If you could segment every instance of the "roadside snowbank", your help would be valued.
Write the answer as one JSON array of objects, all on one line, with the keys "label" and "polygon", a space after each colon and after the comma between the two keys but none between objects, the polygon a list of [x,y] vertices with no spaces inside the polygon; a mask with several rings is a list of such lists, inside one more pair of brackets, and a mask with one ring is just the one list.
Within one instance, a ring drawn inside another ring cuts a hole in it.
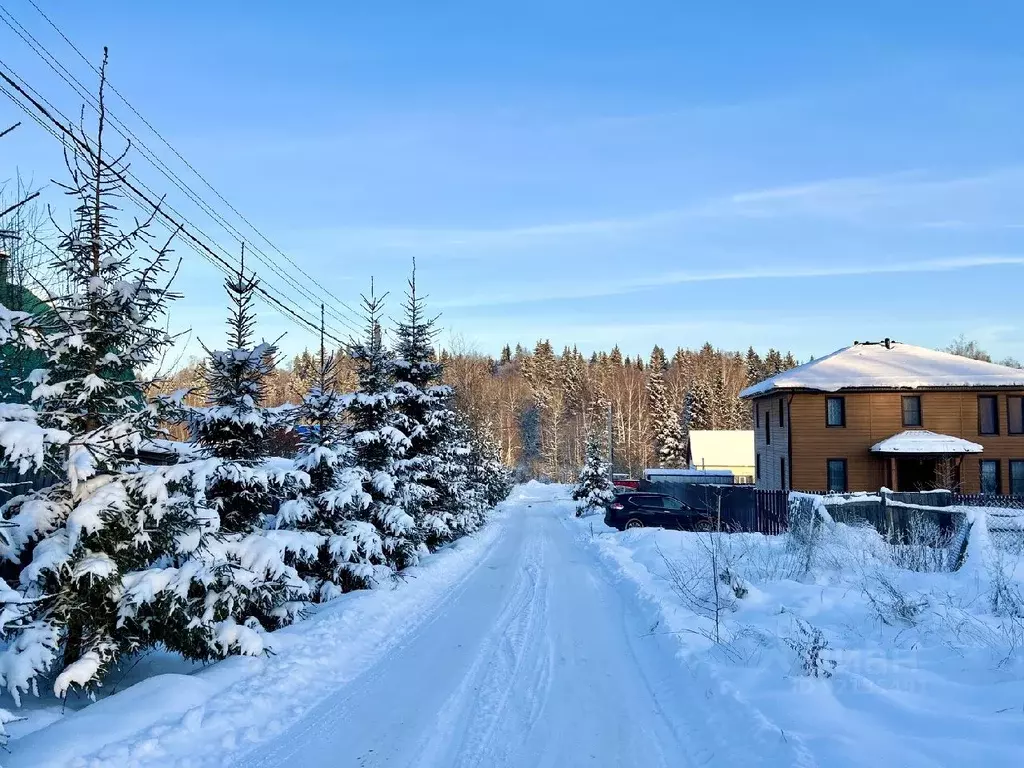
[{"label": "roadside snowbank", "polygon": [[[189,674],[158,674],[47,725],[29,724],[9,743],[10,756],[3,761],[4,768],[80,768],[117,765],[121,767],[186,763],[191,766],[223,764],[227,755],[275,736],[323,698],[358,675],[437,610],[489,551],[503,529],[496,519],[507,512],[508,502],[500,505],[485,528],[438,551],[418,566],[403,571],[393,587],[350,593],[323,606],[308,619],[271,634],[274,654],[268,657],[233,657]],[[59,715],[50,707],[37,711],[42,721]]]},{"label": "roadside snowbank", "polygon": [[[700,534],[652,529],[615,532],[594,516],[574,522],[614,573],[630,583],[649,608],[655,631],[670,633],[678,642],[680,658],[698,682],[734,704],[738,723],[760,723],[763,732],[784,739],[793,751],[792,765],[861,766],[876,763],[906,766],[1018,765],[1024,728],[1024,604],[1014,605],[1024,586],[1021,556],[992,548],[983,511],[965,510],[975,523],[969,543],[967,565],[957,573],[909,571],[894,564],[907,553],[891,548],[872,530],[825,524],[809,551],[786,536],[770,537],[753,534]],[[715,715],[721,706],[702,712],[702,717],[726,720]],[[928,551],[920,564],[927,568]]]}]

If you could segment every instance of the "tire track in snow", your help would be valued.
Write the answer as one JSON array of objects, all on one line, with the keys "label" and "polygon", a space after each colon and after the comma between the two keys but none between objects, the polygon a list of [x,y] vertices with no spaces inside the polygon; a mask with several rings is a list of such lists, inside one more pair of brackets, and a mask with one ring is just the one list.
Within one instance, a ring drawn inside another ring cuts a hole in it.
[{"label": "tire track in snow", "polygon": [[[495,736],[498,729],[511,727],[519,741],[530,731],[543,707],[543,696],[551,677],[550,663],[536,663],[550,658],[550,653],[539,653],[547,637],[542,630],[546,617],[548,571],[543,557],[544,543],[535,533],[522,543],[522,552],[526,554],[506,605],[477,649],[474,661],[437,716],[437,728],[421,747],[420,757],[415,764],[424,768],[443,765],[457,768],[481,765],[503,765],[502,759],[508,756],[508,744]],[[530,690],[538,691],[527,710],[510,709],[514,693],[524,681]]]}]

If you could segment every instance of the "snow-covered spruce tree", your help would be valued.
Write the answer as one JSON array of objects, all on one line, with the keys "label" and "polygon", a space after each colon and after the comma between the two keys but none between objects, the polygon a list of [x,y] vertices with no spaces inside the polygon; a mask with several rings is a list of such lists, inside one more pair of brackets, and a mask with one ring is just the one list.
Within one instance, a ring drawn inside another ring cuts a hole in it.
[{"label": "snow-covered spruce tree", "polygon": [[664,351],[656,345],[651,354],[647,387],[647,392],[655,452],[661,467],[670,468],[679,468],[685,464],[685,440],[680,416],[673,407],[665,382],[666,360]]},{"label": "snow-covered spruce tree", "polygon": [[[66,294],[48,297],[49,308],[34,342],[46,353],[47,365],[31,374],[30,406],[6,408],[0,415],[0,454],[21,469],[46,467],[59,478],[52,486],[13,497],[0,510],[5,532],[0,550],[18,597],[6,596],[0,631],[4,640],[0,658],[0,683],[18,702],[25,691],[38,692],[38,677],[51,674],[58,697],[74,690],[92,691],[116,660],[167,639],[168,612],[183,607],[179,592],[156,601],[151,590],[143,597],[131,591],[139,583],[181,583],[182,575],[169,564],[185,544],[198,536],[204,523],[181,488],[188,485],[188,472],[177,468],[140,469],[132,458],[141,441],[157,434],[157,410],[146,403],[145,392],[153,383],[142,377],[172,341],[160,323],[173,294],[168,291],[168,243],[154,244],[149,226],[158,212],[124,232],[114,222],[124,169],[123,157],[109,156],[103,146],[103,63],[101,77],[99,125],[95,140],[79,134],[70,139],[67,153],[70,181],[63,189],[76,202],[71,227],[61,237],[51,263],[60,284],[69,286]],[[24,338],[5,331],[6,343],[27,343]],[[145,622],[136,620],[141,602],[150,610]]]},{"label": "snow-covered spruce tree", "polygon": [[500,452],[497,442],[494,438],[491,423],[486,423],[483,428],[472,431],[472,450],[477,459],[476,463],[485,507],[489,509],[506,500],[514,485],[512,471],[500,460]]},{"label": "snow-covered spruce tree", "polygon": [[362,515],[373,499],[362,489],[369,478],[367,471],[351,464],[353,456],[348,426],[342,420],[344,409],[342,397],[335,388],[337,377],[337,357],[325,351],[323,316],[319,356],[314,364],[313,383],[297,413],[305,428],[295,466],[309,475],[309,486],[300,489],[297,496],[283,503],[276,517],[275,526],[311,532],[318,538],[315,557],[298,558],[297,570],[310,587],[312,599],[321,603],[352,589],[369,587],[387,571],[383,540],[376,526]]},{"label": "snow-covered spruce tree", "polygon": [[227,350],[206,350],[203,377],[208,394],[206,406],[185,409],[193,443],[216,464],[204,477],[203,497],[216,516],[217,552],[226,562],[203,602],[215,605],[214,614],[222,621],[242,619],[253,631],[276,628],[293,620],[309,590],[290,563],[314,555],[318,550],[316,536],[281,530],[270,531],[275,501],[308,485],[310,477],[305,472],[268,465],[268,442],[273,430],[287,426],[293,409],[265,407],[265,381],[275,366],[276,346],[268,342],[253,343],[255,317],[252,304],[259,282],[255,275],[245,275],[244,248],[237,273],[227,278],[224,285],[230,301]]},{"label": "snow-covered spruce tree", "polygon": [[423,535],[427,546],[432,549],[454,538],[454,515],[462,503],[458,489],[462,482],[459,456],[450,450],[457,418],[452,407],[453,393],[451,388],[441,383],[443,367],[435,355],[436,318],[427,316],[424,297],[417,293],[415,262],[403,306],[404,314],[395,325],[394,389],[397,396],[395,406],[400,416],[400,426],[409,439],[409,445],[397,467],[407,490],[408,509]]},{"label": "snow-covered spruce tree", "polygon": [[591,435],[587,442],[585,462],[573,491],[572,498],[579,503],[577,507],[577,517],[598,511],[614,500],[614,486],[610,477],[610,470],[602,455],[602,445],[595,435]]},{"label": "snow-covered spruce tree", "polygon": [[410,446],[409,438],[401,428],[402,418],[396,407],[402,396],[395,390],[393,358],[384,343],[381,325],[384,297],[375,296],[371,282],[371,295],[362,297],[365,327],[363,340],[354,340],[350,345],[350,356],[356,367],[358,390],[341,398],[351,430],[352,464],[368,473],[362,487],[370,501],[358,512],[355,519],[372,522],[381,534],[385,556],[392,567],[402,569],[417,562],[423,548],[422,535],[407,508],[412,503],[400,463]]}]

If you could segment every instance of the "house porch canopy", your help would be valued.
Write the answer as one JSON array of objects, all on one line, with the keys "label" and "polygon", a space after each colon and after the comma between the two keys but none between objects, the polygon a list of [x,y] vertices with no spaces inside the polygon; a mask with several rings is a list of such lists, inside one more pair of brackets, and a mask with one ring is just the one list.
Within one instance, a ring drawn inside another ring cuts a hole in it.
[{"label": "house porch canopy", "polygon": [[908,456],[953,456],[983,453],[982,445],[957,437],[933,432],[926,430],[915,429],[901,432],[877,443],[870,449],[872,453],[891,457]]}]

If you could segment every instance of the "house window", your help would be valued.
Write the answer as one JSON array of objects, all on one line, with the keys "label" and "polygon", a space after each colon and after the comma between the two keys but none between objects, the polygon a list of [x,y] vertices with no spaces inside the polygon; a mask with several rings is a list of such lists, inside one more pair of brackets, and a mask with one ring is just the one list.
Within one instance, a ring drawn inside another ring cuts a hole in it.
[{"label": "house window", "polygon": [[1024,409],[1022,409],[1023,398],[1019,396],[1007,397],[1008,413],[1008,434],[1024,434]]},{"label": "house window", "polygon": [[1001,494],[1000,462],[997,460],[980,460],[980,485],[982,494]]},{"label": "house window", "polygon": [[1020,495],[1024,495],[1024,460],[1010,460],[1009,464],[1010,476],[1010,493],[1015,496]]},{"label": "house window", "polygon": [[997,398],[994,396],[978,396],[978,430],[980,435],[997,435],[999,431],[998,415],[997,408]]},{"label": "house window", "polygon": [[826,400],[826,425],[829,427],[845,427],[845,397],[828,397]]},{"label": "house window", "polygon": [[788,485],[786,469],[786,461],[785,457],[780,457],[780,465],[781,487],[784,490],[788,488]]},{"label": "house window", "polygon": [[771,414],[768,410],[765,415],[765,439],[766,445],[771,445],[771,422],[770,418]]},{"label": "house window", "polygon": [[780,427],[785,427],[785,403],[784,399],[779,399],[779,412],[778,423]]},{"label": "house window", "polygon": [[904,427],[922,427],[921,400],[919,396],[902,396],[902,423]]},{"label": "house window", "polygon": [[755,460],[755,482],[761,481],[761,455],[756,453]]},{"label": "house window", "polygon": [[830,492],[845,492],[848,490],[847,469],[847,459],[827,459],[827,490]]}]

